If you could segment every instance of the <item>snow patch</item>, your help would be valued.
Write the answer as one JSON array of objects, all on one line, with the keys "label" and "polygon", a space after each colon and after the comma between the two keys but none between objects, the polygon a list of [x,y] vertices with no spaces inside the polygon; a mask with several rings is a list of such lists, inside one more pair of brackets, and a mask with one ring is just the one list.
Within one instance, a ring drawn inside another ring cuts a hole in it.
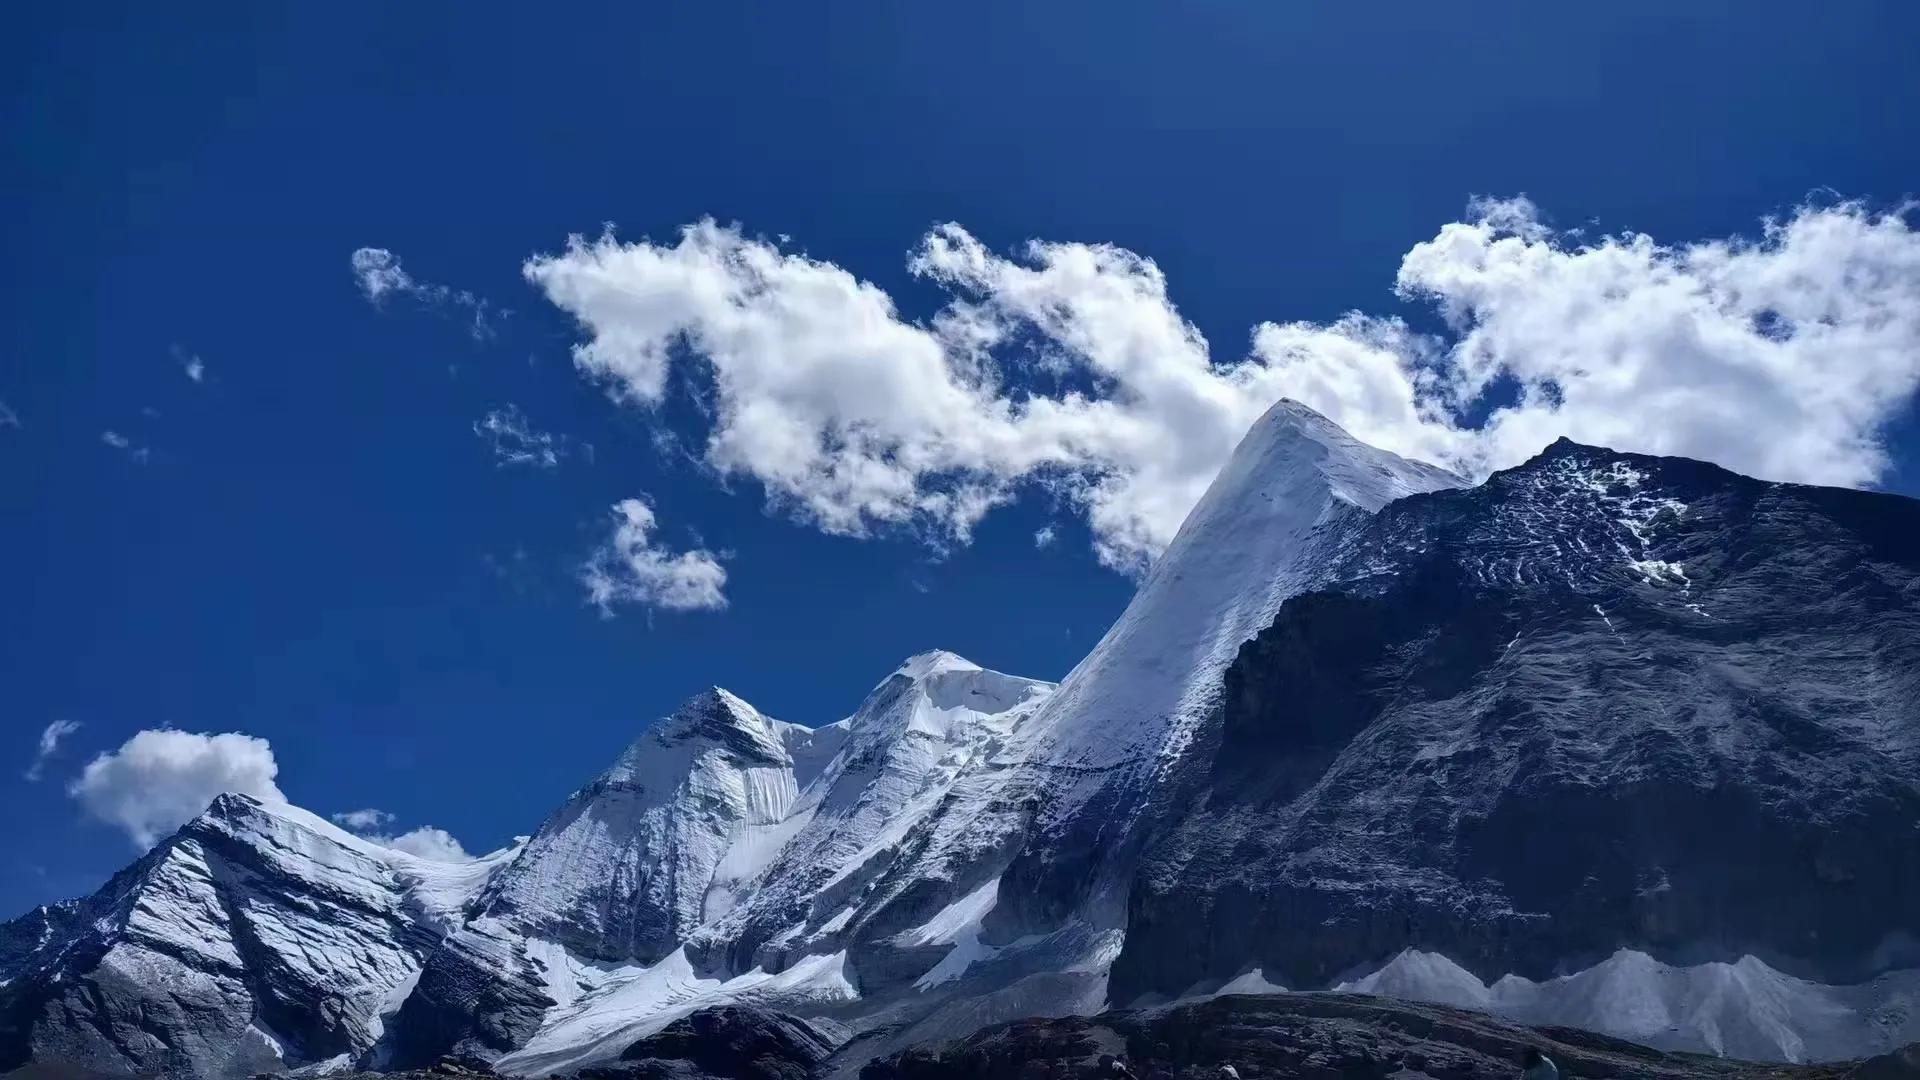
[{"label": "snow patch", "polygon": [[1282,993],[1286,992],[1287,988],[1266,979],[1261,968],[1255,967],[1224,984],[1215,992],[1216,996],[1239,994],[1248,994],[1252,995]]},{"label": "snow patch", "polygon": [[550,1010],[542,1025],[526,1045],[495,1062],[495,1069],[505,1075],[547,1075],[614,1058],[630,1043],[700,1009],[740,1001],[761,1002],[777,1008],[802,1010],[857,1000],[859,995],[846,970],[846,952],[807,955],[782,972],[770,974],[759,968],[728,980],[698,973],[680,948],[653,965],[628,969],[564,1006]]},{"label": "snow patch", "polygon": [[1508,974],[1489,987],[1443,955],[1407,949],[1373,973],[1332,988],[1490,1011],[1527,1024],[1565,1026],[1597,1031],[1663,1049],[1711,1054],[1747,1060],[1822,1061],[1869,1055],[1920,1040],[1920,969],[1891,972],[1863,984],[1836,986],[1807,981],[1777,971],[1755,957],[1689,966],[1666,965],[1639,951],[1623,949],[1591,968],[1540,983]]},{"label": "snow patch", "polygon": [[954,943],[965,933],[978,931],[984,919],[996,904],[1000,879],[995,877],[942,909],[926,922],[896,936],[895,940],[909,946],[923,946]]}]

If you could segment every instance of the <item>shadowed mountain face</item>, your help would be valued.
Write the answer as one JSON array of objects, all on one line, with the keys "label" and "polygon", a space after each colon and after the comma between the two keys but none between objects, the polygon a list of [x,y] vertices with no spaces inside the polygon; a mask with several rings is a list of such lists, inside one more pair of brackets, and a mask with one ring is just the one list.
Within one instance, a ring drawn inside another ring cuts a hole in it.
[{"label": "shadowed mountain face", "polygon": [[1112,972],[1115,1001],[1259,968],[1270,981],[1314,987],[1409,948],[1440,952],[1488,982],[1510,973],[1537,979],[1588,966],[1625,947],[1681,962],[1754,956],[1820,982],[1857,982],[1912,958],[1920,872],[1920,503],[1887,496],[1761,483],[1694,462],[1636,457],[1564,443],[1477,488],[1411,497],[1348,524],[1332,585],[1292,598],[1232,663],[1206,745],[1191,757],[1144,856],[1130,898],[1127,943]]},{"label": "shadowed mountain face", "polygon": [[1095,1017],[1024,1021],[983,1031],[955,1044],[914,1050],[868,1064],[859,1080],[972,1080],[983,1077],[1042,1080],[1217,1080],[1264,1077],[1352,1080],[1427,1080],[1444,1077],[1517,1077],[1525,1050],[1542,1050],[1567,1077],[1668,1080],[1908,1080],[1920,1074],[1920,1060],[1911,1051],[1856,1063],[1821,1066],[1759,1065],[1693,1055],[1677,1055],[1569,1029],[1532,1029],[1471,1012],[1439,1006],[1341,994],[1307,993],[1265,997],[1229,996],[1194,1004],[1106,1013]]}]

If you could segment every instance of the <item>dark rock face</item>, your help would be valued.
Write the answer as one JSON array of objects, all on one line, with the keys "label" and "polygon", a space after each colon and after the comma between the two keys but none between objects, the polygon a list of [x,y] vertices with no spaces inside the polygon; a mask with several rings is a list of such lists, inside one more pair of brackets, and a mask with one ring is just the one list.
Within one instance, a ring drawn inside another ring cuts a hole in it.
[{"label": "dark rock face", "polygon": [[543,992],[541,980],[512,942],[489,935],[483,929],[468,927],[452,935],[425,962],[418,981],[397,1014],[389,1044],[391,1065],[414,1068],[449,1057],[491,1059],[522,1044],[537,1030],[545,1010],[555,1003]]},{"label": "dark rock face", "polygon": [[1442,953],[1489,981],[1511,971],[1538,979],[1631,946],[1686,963],[1752,954],[1799,975],[1845,983],[1915,960],[1896,949],[1920,924],[1920,502],[1890,496],[1762,483],[1695,462],[1624,455],[1565,443],[1478,488],[1407,497],[1370,518],[1350,517],[1335,585],[1293,598],[1229,668],[1220,710],[1155,821],[1130,892],[1126,946],[1112,972],[1115,1002],[1260,968],[1276,983],[1312,987],[1411,947]]},{"label": "dark rock face", "polygon": [[1917,1077],[1911,1062],[1894,1055],[1857,1065],[1805,1066],[1760,1065],[1699,1056],[1670,1054],[1570,1029],[1534,1029],[1451,1008],[1355,995],[1313,993],[1255,997],[1229,996],[1189,1005],[1107,1013],[1096,1017],[1022,1021],[987,1030],[948,1046],[912,1050],[867,1064],[860,1080],[958,1080],[991,1077],[1003,1080],[1221,1080],[1224,1076],[1344,1080],[1518,1077],[1523,1052],[1535,1047],[1555,1061],[1564,1077],[1652,1080],[1809,1080],[1859,1076]]},{"label": "dark rock face", "polygon": [[585,1080],[810,1080],[823,1074],[826,1063],[846,1037],[844,1032],[829,1026],[756,1006],[728,1006],[700,1011],[677,1021],[654,1035],[638,1040],[622,1053],[620,1065],[585,1068],[578,1075]]}]

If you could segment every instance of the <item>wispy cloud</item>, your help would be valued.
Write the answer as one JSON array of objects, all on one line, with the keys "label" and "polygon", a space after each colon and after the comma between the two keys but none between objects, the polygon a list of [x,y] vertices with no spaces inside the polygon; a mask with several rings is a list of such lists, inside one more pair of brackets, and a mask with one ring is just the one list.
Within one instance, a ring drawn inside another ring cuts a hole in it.
[{"label": "wispy cloud", "polygon": [[1051,546],[1056,540],[1055,529],[1051,526],[1046,526],[1036,531],[1033,535],[1034,546],[1038,549],[1045,549]]},{"label": "wispy cloud", "polygon": [[45,767],[58,752],[62,742],[81,728],[81,722],[65,719],[56,719],[48,724],[40,734],[35,754],[23,775],[28,782],[36,782],[41,779]]},{"label": "wispy cloud", "polygon": [[136,446],[130,438],[116,431],[109,429],[101,432],[101,440],[103,444],[115,450],[123,452],[134,463],[144,465],[151,460],[151,449],[144,446]]},{"label": "wispy cloud", "polygon": [[395,815],[383,810],[368,808],[329,815],[333,822],[365,839],[430,861],[456,863],[473,861],[473,857],[455,837],[443,829],[431,826],[422,826],[391,836],[387,831],[395,820]]},{"label": "wispy cloud", "polygon": [[724,592],[727,575],[715,555],[701,548],[675,553],[656,542],[656,516],[647,501],[631,497],[613,506],[614,529],[611,536],[589,559],[580,572],[591,602],[609,617],[617,605],[632,605],[678,611],[717,610],[727,607]]},{"label": "wispy cloud", "polygon": [[22,423],[17,413],[4,401],[0,401],[0,428],[21,428]]},{"label": "wispy cloud", "polygon": [[474,433],[487,442],[499,467],[525,466],[536,468],[554,468],[567,453],[566,437],[534,430],[517,406],[510,404],[504,408],[492,410],[473,424]]},{"label": "wispy cloud", "polygon": [[359,832],[375,831],[387,827],[394,819],[394,815],[386,811],[372,808],[333,813],[330,818],[333,822],[350,831]]},{"label": "wispy cloud", "polygon": [[461,309],[470,315],[468,333],[478,342],[494,337],[493,321],[506,316],[507,312],[497,310],[486,300],[468,291],[417,279],[404,269],[398,256],[384,248],[362,247],[352,253],[350,263],[360,290],[369,302],[379,308],[392,296],[407,297],[426,307]]},{"label": "wispy cloud", "polygon": [[185,349],[176,343],[170,347],[169,352],[186,377],[194,383],[203,383],[207,374],[206,365],[200,356]]}]

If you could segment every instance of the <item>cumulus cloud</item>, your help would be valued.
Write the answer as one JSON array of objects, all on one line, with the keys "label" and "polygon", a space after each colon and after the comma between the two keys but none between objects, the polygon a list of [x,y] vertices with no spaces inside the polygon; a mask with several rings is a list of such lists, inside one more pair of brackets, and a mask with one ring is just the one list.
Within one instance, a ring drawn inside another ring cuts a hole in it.
[{"label": "cumulus cloud", "polygon": [[444,830],[428,826],[423,826],[393,837],[383,838],[379,841],[397,850],[431,861],[455,863],[472,861],[473,857],[468,853],[457,839]]},{"label": "cumulus cloud", "polygon": [[[1433,304],[1449,327],[1445,336],[1417,342],[1398,323],[1353,318],[1331,327],[1263,324],[1255,333],[1255,352],[1280,374],[1286,391],[1375,443],[1480,473],[1522,461],[1557,436],[1633,451],[1700,458],[1768,479],[1846,486],[1872,485],[1890,468],[1881,432],[1911,401],[1920,383],[1920,238],[1902,212],[1875,214],[1859,203],[1801,208],[1787,218],[1763,222],[1758,236],[1667,244],[1629,232],[1587,242],[1547,227],[1530,201],[1511,199],[1474,203],[1468,221],[1449,224],[1405,255],[1396,283],[1403,298]],[[1485,422],[1469,429],[1454,418],[1487,410]]]},{"label": "cumulus cloud", "polygon": [[356,281],[364,297],[378,308],[393,296],[407,297],[424,306],[458,308],[470,314],[469,333],[477,342],[494,336],[493,319],[498,315],[488,301],[468,291],[417,279],[405,270],[398,256],[384,248],[362,247],[351,253],[350,264]]},{"label": "cumulus cloud", "polygon": [[144,849],[201,813],[218,794],[238,791],[275,804],[287,801],[275,783],[278,767],[268,741],[238,733],[198,734],[168,729],[140,730],[117,749],[95,757],[68,789],[90,816],[124,830],[137,847]]},{"label": "cumulus cloud", "polygon": [[710,384],[712,423],[699,457],[720,475],[755,478],[776,507],[830,532],[858,536],[902,526],[963,543],[980,517],[1026,484],[1046,485],[1085,515],[1102,561],[1136,571],[1161,551],[1253,421],[1279,397],[1299,398],[1374,444],[1477,474],[1519,461],[1561,434],[1624,449],[1701,457],[1767,478],[1859,485],[1885,475],[1880,429],[1911,398],[1920,375],[1920,240],[1902,212],[1878,214],[1857,203],[1806,207],[1762,224],[1758,236],[1667,245],[1634,233],[1587,241],[1552,229],[1525,199],[1482,200],[1406,254],[1396,281],[1402,299],[1435,310],[1447,329],[1425,336],[1395,317],[1355,313],[1331,323],[1267,322],[1255,328],[1247,355],[1222,361],[1173,305],[1165,276],[1150,259],[1111,245],[1031,242],[1009,257],[992,252],[957,224],[932,229],[909,256],[909,269],[950,297],[929,320],[904,319],[887,293],[841,268],[708,220],[687,226],[672,243],[573,238],[562,252],[529,259],[525,276],[583,326],[574,362],[622,401],[649,408],[664,400],[672,366],[694,358]]},{"label": "cumulus cloud", "polygon": [[331,814],[331,821],[367,840],[428,860],[442,862],[467,862],[473,859],[458,840],[445,830],[430,826],[422,826],[393,836],[388,831],[395,820],[394,814],[379,809],[368,808]]},{"label": "cumulus cloud", "polygon": [[533,429],[524,415],[516,406],[510,404],[504,408],[492,410],[473,424],[474,433],[489,445],[498,467],[526,466],[536,468],[555,468],[567,452],[565,437]]},{"label": "cumulus cloud", "polygon": [[66,738],[79,730],[81,726],[80,722],[67,719],[55,719],[44,728],[39,737],[35,755],[23,775],[28,782],[36,782],[42,777],[44,768],[57,753],[60,745]]},{"label": "cumulus cloud", "polygon": [[643,499],[629,498],[613,506],[614,527],[610,538],[593,554],[582,569],[582,579],[592,603],[609,616],[616,605],[627,604],[681,611],[723,609],[727,604],[724,592],[727,573],[712,553],[699,548],[674,554],[655,541],[656,516]]}]

